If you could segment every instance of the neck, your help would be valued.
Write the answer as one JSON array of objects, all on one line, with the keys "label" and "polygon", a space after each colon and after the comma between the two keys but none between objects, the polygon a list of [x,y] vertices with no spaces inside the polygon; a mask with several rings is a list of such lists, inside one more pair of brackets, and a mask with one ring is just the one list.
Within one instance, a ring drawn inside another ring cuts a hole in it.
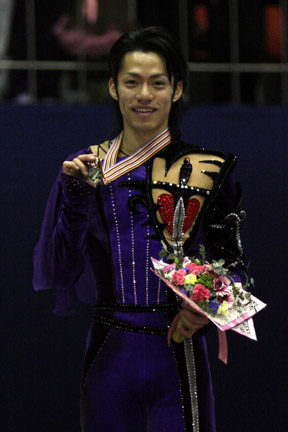
[{"label": "neck", "polygon": [[144,132],[138,133],[140,132],[131,131],[127,132],[124,127],[124,131],[121,146],[121,150],[127,154],[130,155],[134,153],[141,147],[160,133],[161,131],[151,133],[150,131]]}]

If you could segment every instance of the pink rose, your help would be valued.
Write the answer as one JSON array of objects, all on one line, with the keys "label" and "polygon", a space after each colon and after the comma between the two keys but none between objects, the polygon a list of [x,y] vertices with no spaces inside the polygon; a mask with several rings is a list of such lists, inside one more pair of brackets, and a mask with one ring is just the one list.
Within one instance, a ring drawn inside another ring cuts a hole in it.
[{"label": "pink rose", "polygon": [[197,276],[200,273],[205,271],[206,270],[206,266],[204,265],[200,266],[202,265],[198,265],[195,263],[191,263],[186,266],[186,268],[190,269],[189,270],[189,274],[192,273],[196,274]]},{"label": "pink rose", "polygon": [[185,281],[186,271],[184,270],[178,270],[176,271],[175,271],[172,277],[172,282],[176,285],[184,285]]},{"label": "pink rose", "polygon": [[210,298],[210,292],[206,287],[201,284],[196,284],[193,290],[193,293],[192,300],[198,302],[204,301]]}]

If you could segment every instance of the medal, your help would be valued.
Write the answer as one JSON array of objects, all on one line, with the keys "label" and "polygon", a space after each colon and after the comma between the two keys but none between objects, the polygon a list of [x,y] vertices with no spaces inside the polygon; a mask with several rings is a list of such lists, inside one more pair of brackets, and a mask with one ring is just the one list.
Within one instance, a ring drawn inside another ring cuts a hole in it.
[{"label": "medal", "polygon": [[88,177],[91,182],[96,183],[100,182],[103,176],[103,173],[100,159],[98,158],[94,161],[96,162],[87,162],[86,165],[88,168]]}]

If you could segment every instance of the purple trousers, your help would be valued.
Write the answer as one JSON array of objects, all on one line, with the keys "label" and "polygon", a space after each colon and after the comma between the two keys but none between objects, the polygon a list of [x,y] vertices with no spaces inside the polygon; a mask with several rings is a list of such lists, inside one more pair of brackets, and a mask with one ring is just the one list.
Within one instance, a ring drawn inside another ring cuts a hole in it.
[{"label": "purple trousers", "polygon": [[82,432],[185,432],[215,432],[214,401],[205,341],[205,337],[193,337],[193,341],[197,374],[197,388],[192,391],[197,392],[199,421],[198,427],[194,427],[194,420],[192,415],[188,385],[189,379],[185,365],[185,358],[183,344],[173,344],[169,349],[166,336],[162,335],[141,334],[112,328],[99,324],[93,323],[88,335],[81,396],[81,422]]},{"label": "purple trousers", "polygon": [[161,431],[172,432],[184,432],[184,428],[180,386],[173,350],[168,347],[166,336],[143,334],[121,331],[114,328],[110,329],[101,344],[93,338],[93,333],[97,330],[93,324],[89,336],[87,358],[95,343],[94,352],[86,366],[83,379],[82,389],[81,412],[82,432],[157,432]]}]

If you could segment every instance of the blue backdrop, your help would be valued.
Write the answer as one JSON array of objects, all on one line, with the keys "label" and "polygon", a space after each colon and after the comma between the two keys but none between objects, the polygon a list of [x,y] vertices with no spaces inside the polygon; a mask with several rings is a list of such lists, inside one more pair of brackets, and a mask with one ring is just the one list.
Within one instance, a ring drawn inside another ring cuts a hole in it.
[{"label": "blue backdrop", "polygon": [[[62,163],[67,155],[87,146],[98,143],[111,136],[112,113],[108,106],[83,107],[63,106],[20,106],[4,105],[0,107],[1,189],[1,317],[0,350],[1,354],[0,429],[9,432],[79,432],[79,389],[86,334],[90,318],[90,309],[84,306],[73,316],[59,318],[52,314],[54,299],[54,292],[34,293],[32,287],[32,255],[37,239],[48,193]],[[183,123],[184,139],[192,143],[234,153],[238,156],[236,175],[243,187],[243,206],[248,216],[243,225],[243,241],[251,272],[257,282],[253,293],[269,305],[267,309],[259,313],[254,320],[259,342],[253,342],[233,332],[228,334],[229,356],[227,367],[217,360],[217,333],[212,329],[208,339],[216,402],[218,432],[263,431],[287,432],[288,425],[286,420],[287,390],[287,220],[288,109],[279,107],[258,108],[254,107],[188,107],[184,115]]]}]

